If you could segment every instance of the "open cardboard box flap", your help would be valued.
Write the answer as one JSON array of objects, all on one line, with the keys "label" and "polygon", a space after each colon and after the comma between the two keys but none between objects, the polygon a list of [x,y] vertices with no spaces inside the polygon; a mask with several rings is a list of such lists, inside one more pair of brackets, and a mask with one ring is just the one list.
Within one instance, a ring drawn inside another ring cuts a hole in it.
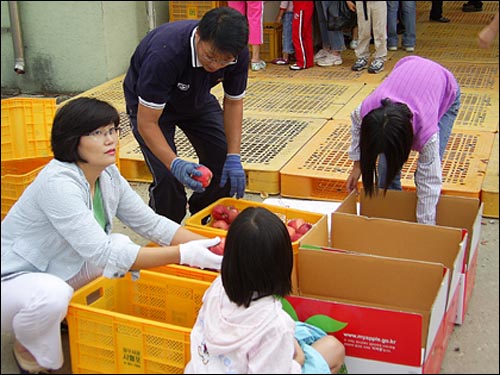
[{"label": "open cardboard box flap", "polygon": [[[459,285],[464,262],[465,250],[467,242],[467,232],[457,228],[424,225],[404,221],[374,217],[369,217],[335,211],[332,215],[331,221],[332,225],[330,243],[332,248],[358,252],[367,254],[420,261],[440,263],[450,270],[450,280],[448,301],[450,304]],[[355,203],[354,196],[349,196],[349,204]]]},{"label": "open cardboard box flap", "polygon": [[[467,230],[468,234],[468,239],[466,249],[465,260],[466,266],[472,257],[472,253],[476,251],[480,236],[483,205],[479,199],[475,198],[441,194],[439,200],[436,210],[436,225],[442,227],[453,227]],[[359,214],[365,216],[382,218],[412,222],[416,222],[416,211],[417,197],[415,191],[407,191],[387,190],[386,194],[380,193],[371,197],[366,196],[362,189],[359,195]],[[357,208],[356,203],[358,196],[353,190],[335,212],[357,214]]]},{"label": "open cardboard box flap", "polygon": [[[442,264],[384,257],[354,253],[306,249],[299,251],[299,295],[303,297],[387,310],[397,313],[404,312],[421,315],[421,348],[430,348],[442,321],[445,312],[449,278],[449,271]],[[367,321],[365,326],[360,329],[371,330]]]},{"label": "open cardboard box flap", "polygon": [[332,228],[330,242],[331,247],[341,249],[353,251],[365,252],[369,254],[441,263],[453,270],[455,261],[461,250],[464,234],[460,229],[434,226],[427,226],[390,219],[380,219],[361,216],[334,214],[332,216]]}]

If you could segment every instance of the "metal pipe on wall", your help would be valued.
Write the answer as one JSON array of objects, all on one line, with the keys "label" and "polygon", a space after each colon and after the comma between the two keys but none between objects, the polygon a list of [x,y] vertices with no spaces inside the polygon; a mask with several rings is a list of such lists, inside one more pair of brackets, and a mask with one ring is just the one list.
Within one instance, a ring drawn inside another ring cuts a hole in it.
[{"label": "metal pipe on wall", "polygon": [[18,6],[17,1],[8,1],[9,8],[9,12],[13,42],[15,61],[14,69],[17,74],[24,74],[25,72],[24,48],[23,43],[19,15]]},{"label": "metal pipe on wall", "polygon": [[149,28],[148,32],[152,30],[156,27],[156,16],[154,4],[154,1],[147,1],[147,11],[149,24]]}]

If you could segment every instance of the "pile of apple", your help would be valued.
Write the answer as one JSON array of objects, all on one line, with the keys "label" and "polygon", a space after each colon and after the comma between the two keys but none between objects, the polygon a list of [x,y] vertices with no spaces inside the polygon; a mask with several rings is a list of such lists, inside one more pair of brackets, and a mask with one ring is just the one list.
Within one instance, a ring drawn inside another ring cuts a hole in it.
[{"label": "pile of apple", "polygon": [[[222,229],[228,231],[229,227],[239,213],[239,210],[233,206],[228,206],[221,204],[217,204],[212,208],[211,215],[213,219],[211,226],[215,228]],[[221,237],[221,242],[217,245],[209,248],[212,252],[218,255],[224,255],[225,237]]]},{"label": "pile of apple", "polygon": [[235,219],[239,213],[239,210],[233,206],[229,206],[221,204],[216,204],[211,211],[211,215],[213,219],[211,226],[219,229],[228,230],[230,225]]},{"label": "pile of apple", "polygon": [[292,242],[294,242],[298,240],[306,233],[312,228],[312,224],[306,222],[304,219],[300,218],[290,219],[286,224],[286,227],[289,233]]}]

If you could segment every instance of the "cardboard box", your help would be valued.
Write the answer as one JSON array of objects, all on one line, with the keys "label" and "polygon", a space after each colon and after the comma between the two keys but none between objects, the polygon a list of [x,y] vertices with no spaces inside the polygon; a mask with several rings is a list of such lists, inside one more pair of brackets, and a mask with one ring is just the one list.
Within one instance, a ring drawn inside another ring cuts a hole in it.
[{"label": "cardboard box", "polygon": [[[466,244],[468,236],[466,231],[458,228],[420,225],[420,224],[388,219],[372,218],[350,214],[332,214],[332,225],[330,235],[330,247],[320,247],[302,244],[299,250],[299,254],[315,249],[329,250],[340,254],[372,256],[389,259],[437,264],[447,269],[448,277],[447,293],[445,297],[445,308],[439,327],[439,332],[432,343],[436,348],[446,349],[456,321],[460,290],[460,283]],[[303,294],[304,281],[310,277],[302,272],[298,274],[299,288],[299,294]],[[436,361],[441,362],[443,358],[437,357],[432,362],[432,366],[437,366]],[[360,291],[350,291],[354,297]],[[389,362],[394,361],[394,357],[388,357]],[[353,206],[356,210],[356,203],[354,199]],[[374,279],[379,277],[374,274]]]},{"label": "cardboard box", "polygon": [[300,321],[325,320],[324,330],[335,336],[344,344],[346,351],[346,365],[349,373],[438,373],[445,353],[446,324],[445,319],[450,271],[441,264],[377,256],[351,252],[341,252],[318,250],[305,250],[301,248],[298,255],[299,263],[299,295],[287,296],[287,300],[291,305]]},{"label": "cardboard box", "polygon": [[[483,205],[477,198],[473,198],[447,195],[441,195],[437,208],[437,226],[459,228],[467,232],[468,236],[466,246],[463,265],[459,283],[459,300],[456,324],[462,324],[464,319],[474,284],[477,265],[477,258],[480,236]],[[364,217],[375,217],[413,223],[416,223],[416,192],[388,190],[386,195],[381,194],[370,198],[366,197],[363,193],[359,194],[359,216],[357,206],[357,197],[354,192],[349,195],[332,215],[332,223],[333,216],[342,217],[349,215],[355,215],[359,221]],[[416,224],[427,229],[428,225]]]}]

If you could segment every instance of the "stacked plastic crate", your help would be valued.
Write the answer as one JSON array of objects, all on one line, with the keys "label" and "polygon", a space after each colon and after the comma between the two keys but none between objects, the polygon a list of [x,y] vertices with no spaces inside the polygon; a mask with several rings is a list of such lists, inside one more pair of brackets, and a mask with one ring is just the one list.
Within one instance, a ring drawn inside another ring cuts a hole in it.
[{"label": "stacked plastic crate", "polygon": [[1,216],[2,220],[27,187],[34,179],[40,171],[53,157],[51,149],[50,131],[56,108],[56,100],[52,98],[12,98],[2,99],[1,110],[1,186],[2,190],[1,199]]}]

